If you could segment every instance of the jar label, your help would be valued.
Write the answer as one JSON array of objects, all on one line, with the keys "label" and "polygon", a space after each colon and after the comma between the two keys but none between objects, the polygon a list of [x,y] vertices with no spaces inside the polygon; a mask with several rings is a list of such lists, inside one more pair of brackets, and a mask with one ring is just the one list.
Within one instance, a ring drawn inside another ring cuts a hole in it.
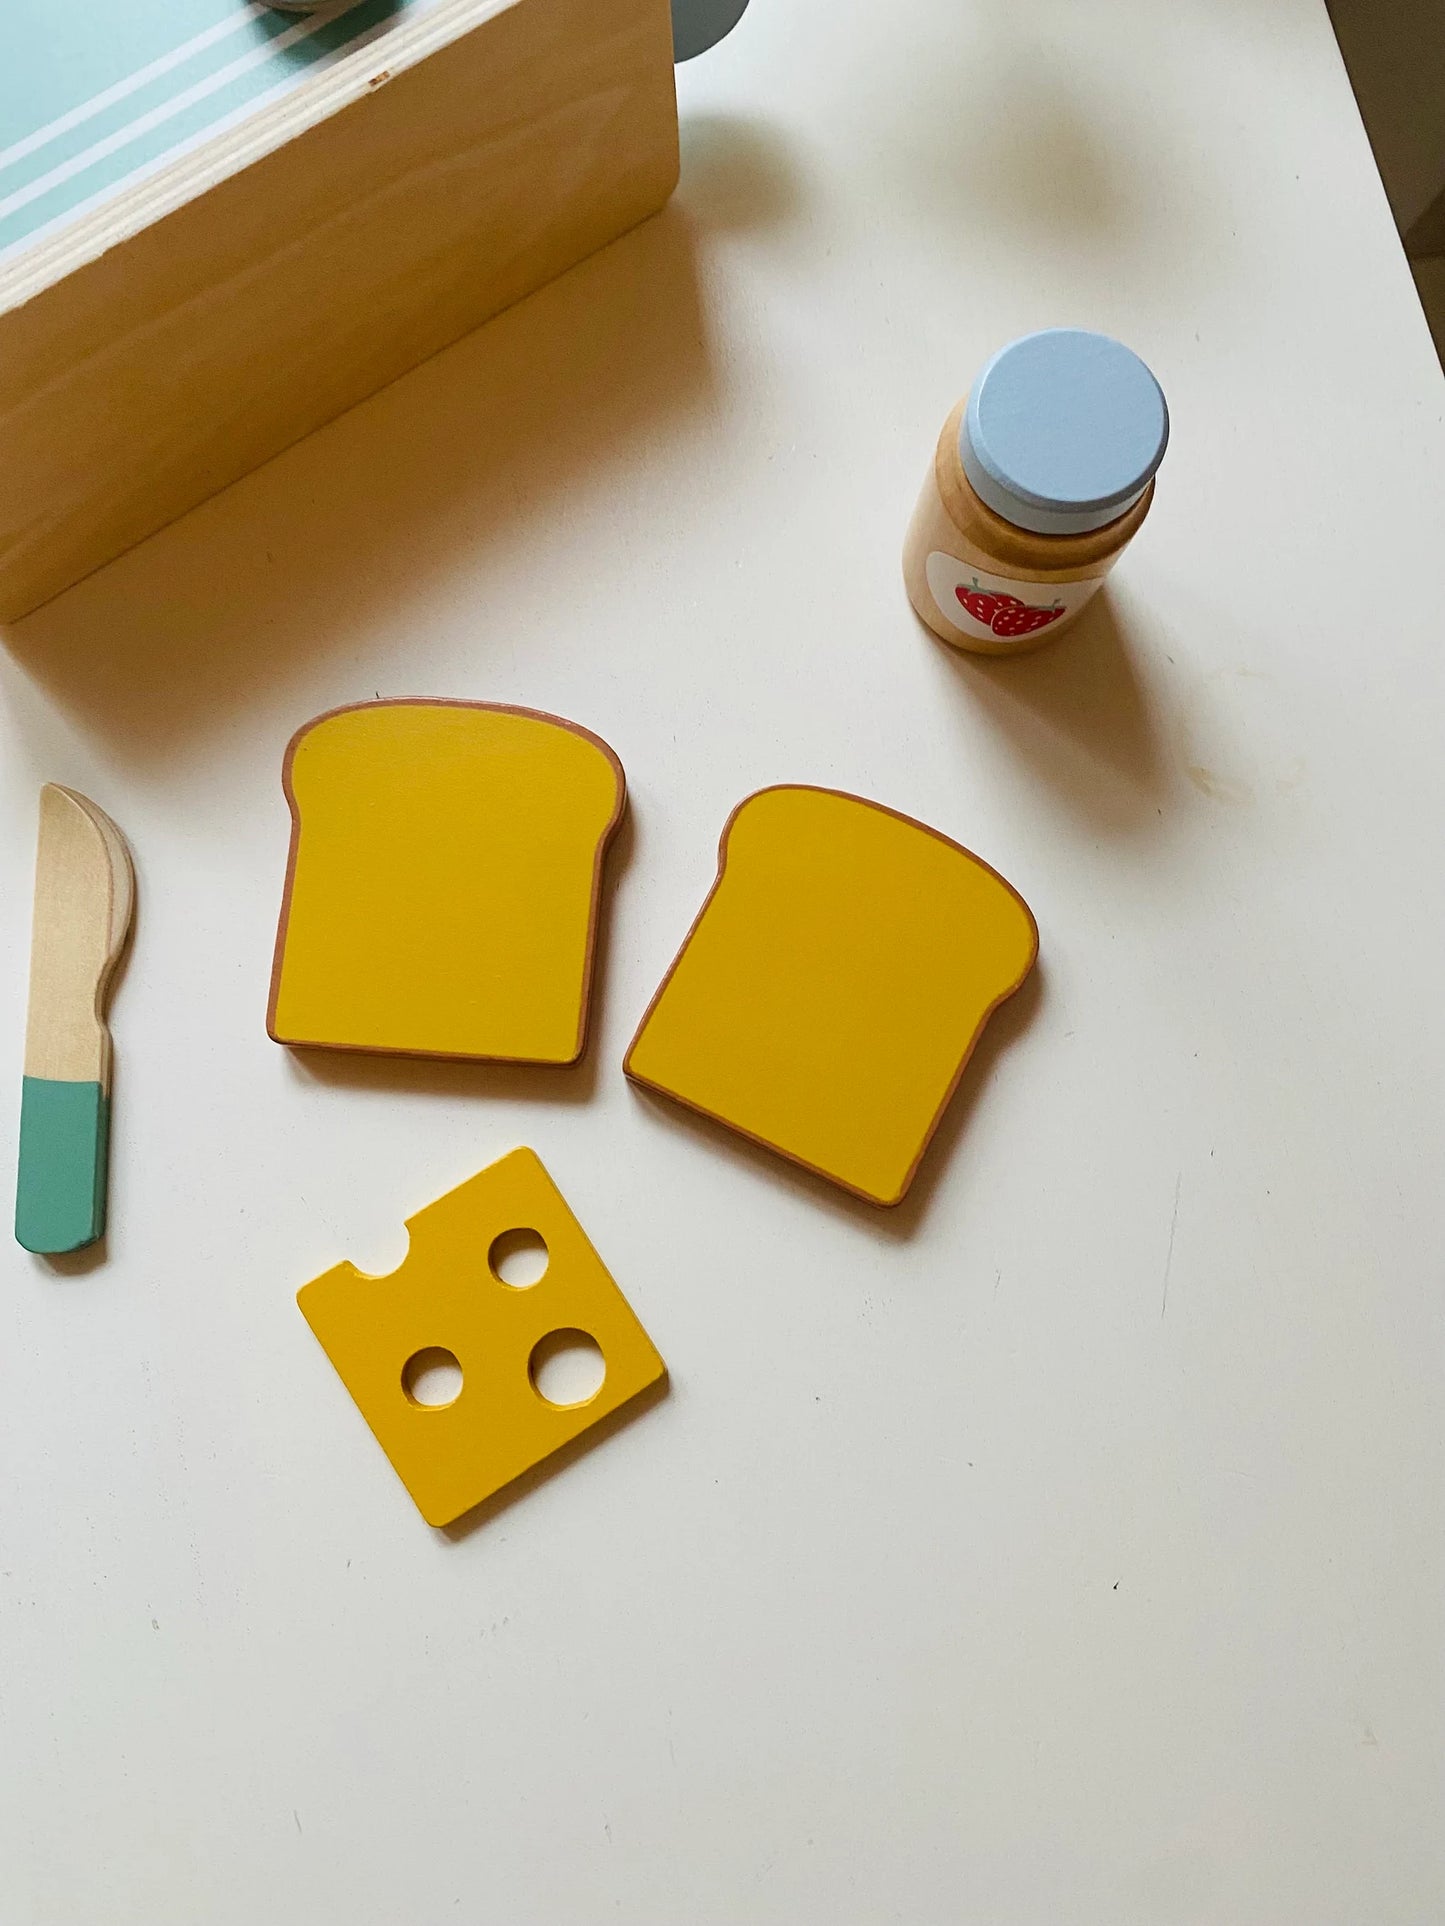
[{"label": "jar label", "polygon": [[1103,576],[1053,585],[994,575],[944,552],[932,551],[926,561],[926,577],[932,596],[945,621],[965,636],[995,644],[1024,643],[1075,615],[1100,587]]}]

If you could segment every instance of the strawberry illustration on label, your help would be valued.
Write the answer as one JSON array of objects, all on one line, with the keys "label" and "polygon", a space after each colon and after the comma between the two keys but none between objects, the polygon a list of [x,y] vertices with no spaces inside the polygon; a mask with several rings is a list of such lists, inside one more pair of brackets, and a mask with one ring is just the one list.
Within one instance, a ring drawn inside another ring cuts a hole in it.
[{"label": "strawberry illustration on label", "polygon": [[1022,605],[1001,611],[994,619],[991,625],[993,633],[1002,637],[1022,636],[1043,629],[1057,620],[1065,613],[1064,605],[1056,604],[1049,606]]},{"label": "strawberry illustration on label", "polygon": [[956,593],[958,599],[967,612],[976,620],[987,627],[991,627],[995,618],[1004,608],[1025,606],[1016,597],[997,591],[985,591],[974,577],[971,587],[957,586]]},{"label": "strawberry illustration on label", "polygon": [[1057,620],[1066,612],[1063,604],[1057,602],[1047,606],[1026,604],[1019,598],[1003,592],[983,590],[976,577],[969,588],[959,584],[955,592],[960,603],[973,618],[1000,637],[1016,637],[1036,632]]}]

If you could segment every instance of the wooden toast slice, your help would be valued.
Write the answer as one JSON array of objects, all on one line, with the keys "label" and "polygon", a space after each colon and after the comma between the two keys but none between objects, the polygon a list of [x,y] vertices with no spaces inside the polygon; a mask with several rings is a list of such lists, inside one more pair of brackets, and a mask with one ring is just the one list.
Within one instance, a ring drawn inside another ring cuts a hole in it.
[{"label": "wooden toast slice", "polygon": [[104,1234],[106,1212],[112,1043],[104,1015],[113,977],[131,928],[135,895],[133,866],[124,838],[109,817],[85,796],[49,783],[41,790],[29,1003],[25,1050],[16,1216],[16,1239],[31,1252],[57,1254],[83,1248]]},{"label": "wooden toast slice", "polygon": [[301,728],[288,748],[282,779],[294,822],[268,1011],[268,1033],[283,1044],[385,1053],[555,1064],[575,1062],[584,1048],[604,856],[626,806],[622,765],[603,741],[576,724],[526,709],[470,702],[420,699],[369,703],[329,712]]},{"label": "wooden toast slice", "polygon": [[1038,939],[1033,916],[1019,894],[985,862],[937,831],[865,798],[805,785],[780,785],[746,798],[724,827],[714,888],[641,1023],[624,1062],[628,1077],[703,1113],[880,1206],[901,1202],[992,1010],[1019,988],[1034,964]]}]

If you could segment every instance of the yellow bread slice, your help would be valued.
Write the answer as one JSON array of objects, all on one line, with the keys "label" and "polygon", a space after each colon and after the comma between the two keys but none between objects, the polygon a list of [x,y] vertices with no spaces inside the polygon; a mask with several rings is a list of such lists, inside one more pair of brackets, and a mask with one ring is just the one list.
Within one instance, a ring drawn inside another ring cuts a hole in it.
[{"label": "yellow bread slice", "polygon": [[987,864],[940,833],[872,802],[840,792],[805,786],[778,786],[746,798],[724,827],[713,889],[639,1028],[625,1059],[627,1074],[882,1206],[901,1201],[991,1011],[1021,986],[1037,955],[1037,925],[1019,894]]},{"label": "yellow bread slice", "polygon": [[575,724],[525,709],[467,702],[408,700],[363,704],[330,712],[305,725],[289,744],[282,778],[294,822],[268,1010],[268,1031],[280,1043],[365,1051],[558,1064],[576,1061],[584,1047],[603,858],[626,804],[622,765],[603,741]]}]

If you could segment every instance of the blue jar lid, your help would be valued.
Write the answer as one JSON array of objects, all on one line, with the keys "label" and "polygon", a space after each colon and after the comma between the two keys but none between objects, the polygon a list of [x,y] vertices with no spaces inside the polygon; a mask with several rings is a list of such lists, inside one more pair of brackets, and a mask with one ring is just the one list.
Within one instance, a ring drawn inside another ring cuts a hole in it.
[{"label": "blue jar lid", "polygon": [[1142,496],[1163,458],[1170,428],[1163,391],[1143,360],[1113,338],[1084,330],[1055,328],[1022,337],[995,353],[972,385],[959,435],[959,457],[970,485],[987,506],[1013,524],[1037,533],[1063,535],[1094,531],[1121,516]]}]

